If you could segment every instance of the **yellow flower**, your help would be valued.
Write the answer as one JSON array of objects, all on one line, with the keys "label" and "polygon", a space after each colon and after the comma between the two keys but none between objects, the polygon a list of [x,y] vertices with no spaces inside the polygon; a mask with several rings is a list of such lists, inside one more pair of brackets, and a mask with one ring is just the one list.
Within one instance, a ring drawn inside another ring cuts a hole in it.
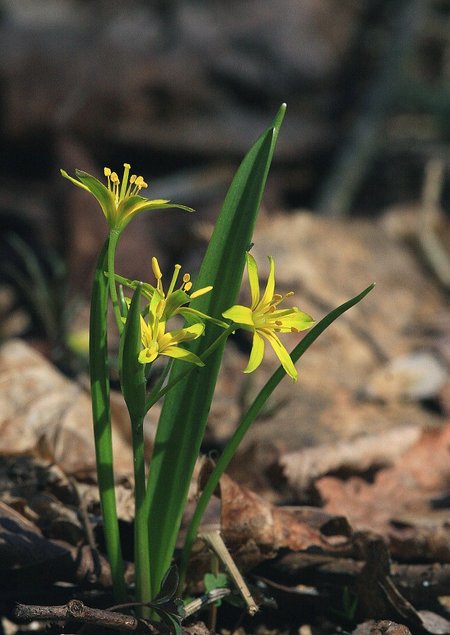
[{"label": "yellow flower", "polygon": [[201,323],[197,323],[187,327],[168,332],[165,331],[166,323],[163,318],[164,302],[155,294],[149,306],[148,324],[141,315],[141,338],[143,349],[140,353],[138,359],[140,363],[145,364],[153,362],[159,355],[163,355],[193,363],[199,366],[204,366],[202,360],[195,354],[179,346],[179,344],[197,339],[203,333],[205,326]]},{"label": "yellow flower", "polygon": [[[156,279],[156,286],[146,283],[142,283],[142,292],[151,302],[155,294],[162,305],[162,313],[161,320],[167,321],[175,315],[181,315],[188,324],[208,320],[222,327],[226,328],[227,324],[223,321],[212,318],[206,314],[187,306],[192,300],[210,292],[214,288],[211,286],[207,286],[192,292],[193,284],[189,273],[185,273],[182,277],[180,285],[176,288],[177,283],[181,269],[181,265],[175,264],[173,275],[167,291],[165,292],[162,279],[163,277],[157,258],[153,256],[152,261],[152,267],[154,275]],[[129,287],[135,289],[139,283],[137,281],[128,279],[118,275],[115,275],[116,282]]]},{"label": "yellow flower", "polygon": [[246,253],[248,275],[251,294],[251,307],[235,305],[223,313],[224,317],[233,321],[242,328],[253,332],[253,344],[248,364],[244,372],[249,373],[253,371],[261,364],[264,355],[265,339],[269,342],[275,352],[287,374],[296,382],[298,373],[288,353],[276,333],[297,332],[310,328],[314,323],[312,317],[295,307],[281,310],[277,308],[282,301],[293,294],[292,292],[282,295],[275,293],[275,286],[274,263],[273,258],[269,256],[270,270],[265,290],[261,298],[257,264],[252,255]]},{"label": "yellow flower", "polygon": [[[189,273],[185,273],[182,278],[182,282],[179,288],[175,289],[181,267],[179,264],[175,264],[173,276],[166,294],[164,290],[162,280],[162,275],[157,258],[153,256],[152,261],[152,267],[156,280],[156,290],[162,300],[164,300],[164,316],[166,320],[172,316],[179,313],[183,315],[187,312],[201,315],[204,317],[209,317],[198,312],[183,306],[192,300],[205,294],[210,292],[213,287],[209,286],[199,289],[189,294],[192,288],[193,284]],[[148,284],[149,292],[145,285],[143,289],[144,295],[148,293],[150,300],[155,290],[155,288]]]},{"label": "yellow flower", "polygon": [[149,187],[142,176],[130,175],[131,164],[124,163],[124,170],[121,182],[117,173],[105,166],[104,173],[107,180],[107,187],[94,177],[80,170],[76,170],[76,178],[71,177],[66,171],[60,170],[61,174],[77,186],[85,190],[94,196],[100,205],[110,228],[121,231],[136,214],[149,210],[169,208],[178,208],[188,211],[194,211],[190,208],[182,205],[172,204],[167,200],[161,199],[150,200],[139,195],[140,190]]}]

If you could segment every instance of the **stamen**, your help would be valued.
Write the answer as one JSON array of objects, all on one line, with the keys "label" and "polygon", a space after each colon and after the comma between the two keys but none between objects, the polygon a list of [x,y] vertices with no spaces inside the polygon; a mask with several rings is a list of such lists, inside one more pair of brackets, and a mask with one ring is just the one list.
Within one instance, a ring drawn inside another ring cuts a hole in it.
[{"label": "stamen", "polygon": [[118,199],[119,185],[120,182],[118,176],[116,172],[112,172],[110,176],[111,182],[112,183],[111,190],[115,196],[116,200],[117,203]]},{"label": "stamen", "polygon": [[[142,188],[144,187],[148,187],[148,186],[145,182],[142,176],[135,176],[134,174],[135,178],[133,180],[134,188],[130,191],[130,195],[133,196],[137,195]],[[130,181],[131,183],[131,178]]]},{"label": "stamen", "polygon": [[131,175],[129,180],[129,184],[125,197],[129,197],[133,195],[132,192],[132,186],[134,183],[136,179],[136,175],[134,174],[132,175]]},{"label": "stamen", "polygon": [[104,176],[107,177],[108,189],[111,190],[111,185],[110,181],[111,169],[107,167],[104,167]]},{"label": "stamen", "polygon": [[160,300],[156,308],[156,316],[159,322],[164,312],[165,306],[165,300]]},{"label": "stamen", "polygon": [[156,257],[152,257],[152,267],[156,280],[159,281],[162,277],[162,273],[160,269],[158,261]]},{"label": "stamen", "polygon": [[181,269],[181,265],[177,264],[176,264],[174,268],[174,272],[169,287],[167,294],[168,297],[173,291]]},{"label": "stamen", "polygon": [[184,282],[183,289],[186,293],[187,292],[192,288],[192,283],[193,282],[189,281],[185,283]]},{"label": "stamen", "polygon": [[128,183],[128,179],[129,173],[131,167],[129,163],[124,163],[124,170],[121,187],[119,199],[122,200],[125,196]]}]

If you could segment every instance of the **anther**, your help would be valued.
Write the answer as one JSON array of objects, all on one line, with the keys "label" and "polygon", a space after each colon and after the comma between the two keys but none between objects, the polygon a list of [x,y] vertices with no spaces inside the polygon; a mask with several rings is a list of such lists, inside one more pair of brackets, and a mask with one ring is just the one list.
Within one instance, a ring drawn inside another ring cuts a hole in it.
[{"label": "anther", "polygon": [[278,320],[276,320],[275,323],[277,326],[282,326],[282,321]]},{"label": "anther", "polygon": [[159,319],[157,320],[161,319],[162,316],[164,312],[165,306],[165,300],[160,300],[156,308],[156,317]]},{"label": "anther", "polygon": [[160,280],[162,277],[162,273],[160,269],[158,261],[156,257],[152,257],[152,267],[156,280]]},{"label": "anther", "polygon": [[104,167],[104,176],[109,177],[111,174],[111,169],[107,167]]},{"label": "anther", "polygon": [[183,276],[183,282],[186,283],[190,281],[190,275],[189,273],[185,273]]},{"label": "anther", "polygon": [[192,282],[190,281],[186,281],[188,282],[184,283],[183,288],[184,291],[187,292],[192,288]]}]

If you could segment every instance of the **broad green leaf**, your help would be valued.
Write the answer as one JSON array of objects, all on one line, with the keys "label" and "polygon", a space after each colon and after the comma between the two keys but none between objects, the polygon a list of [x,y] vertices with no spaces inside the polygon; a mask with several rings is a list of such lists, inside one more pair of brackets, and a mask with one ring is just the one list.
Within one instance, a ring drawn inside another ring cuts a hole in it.
[{"label": "broad green leaf", "polygon": [[[148,509],[149,535],[152,569],[152,589],[158,589],[163,575],[170,565],[191,477],[204,433],[224,347],[223,343],[210,357],[205,369],[197,368],[184,378],[166,395],[156,437],[146,497]],[[242,279],[246,251],[249,247],[279,129],[284,116],[286,106],[282,106],[272,126],[257,140],[240,165],[227,194],[193,290],[213,284],[213,291],[194,300],[190,306],[219,320],[222,313],[236,302]],[[189,348],[199,356],[220,335],[221,329],[211,324],[202,338]],[[170,379],[174,379],[185,369],[179,362],[175,362]]]}]

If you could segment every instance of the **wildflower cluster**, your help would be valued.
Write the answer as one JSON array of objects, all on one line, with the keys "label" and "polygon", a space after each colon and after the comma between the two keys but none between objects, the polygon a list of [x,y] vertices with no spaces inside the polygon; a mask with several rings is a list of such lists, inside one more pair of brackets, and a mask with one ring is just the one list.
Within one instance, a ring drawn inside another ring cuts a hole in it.
[{"label": "wildflower cluster", "polygon": [[[285,111],[283,104],[273,123],[256,142],[243,161],[230,187],[203,260],[196,283],[177,263],[166,285],[157,258],[152,258],[153,283],[131,280],[115,273],[116,251],[123,232],[130,221],[141,212],[172,208],[192,212],[191,208],[162,199],[147,199],[141,192],[149,186],[143,176],[131,173],[131,165],[125,162],[122,176],[108,167],[103,168],[104,181],[77,169],[74,178],[62,169],[61,174],[77,187],[91,194],[99,204],[108,225],[108,234],[98,259],[92,288],[89,345],[89,357],[93,418],[98,480],[106,546],[116,598],[120,604],[129,602],[115,494],[115,479],[112,439],[109,357],[110,308],[113,312],[120,343],[116,359],[122,393],[129,413],[133,459],[135,516],[134,521],[134,594],[140,618],[151,618],[154,610],[177,634],[181,632],[182,611],[171,601],[179,582],[169,575],[190,483],[206,428],[225,343],[234,330],[241,329],[252,333],[252,348],[244,373],[254,372],[263,360],[266,342],[272,347],[286,374],[296,381],[298,374],[294,364],[327,326],[371,291],[373,285],[329,314],[289,353],[280,338],[283,334],[300,332],[315,325],[310,315],[285,303],[292,295],[275,292],[275,261],[269,256],[269,273],[265,287],[261,289],[256,260],[246,250],[251,238],[277,136]],[[190,554],[209,500],[244,435],[284,375],[277,370],[257,395],[224,448],[201,494],[186,533],[181,561],[181,580],[186,573]],[[147,412],[164,397],[158,420],[149,470],[144,430]],[[250,306],[234,303],[241,283],[245,254],[251,297]],[[159,378],[153,384],[148,381],[153,362],[160,357],[170,358]],[[203,372],[191,371],[207,365]]]},{"label": "wildflower cluster", "polygon": [[[183,274],[181,285],[175,289],[182,265],[176,264],[167,292],[163,288],[162,275],[157,258],[153,256],[151,264],[157,285],[142,283],[143,294],[149,301],[146,310],[146,319],[141,318],[141,337],[143,349],[139,354],[139,361],[144,364],[152,363],[160,354],[203,366],[201,359],[179,345],[196,339],[202,335],[205,329],[205,320],[210,320],[222,327],[228,327],[227,323],[213,318],[190,307],[189,302],[211,291],[213,286],[206,286],[191,293],[193,284],[189,273]],[[253,340],[251,354],[244,372],[249,373],[257,369],[261,363],[264,355],[265,340],[271,345],[287,374],[296,382],[299,375],[288,353],[276,333],[298,332],[314,326],[314,320],[307,314],[294,307],[279,310],[279,305],[294,293],[282,295],[275,293],[274,260],[269,256],[270,269],[266,288],[261,297],[257,265],[254,257],[247,253],[246,258],[251,296],[251,306],[234,305],[223,313],[223,317],[233,322],[238,327],[253,333]],[[163,207],[176,207],[193,211],[183,205],[171,204],[165,199],[150,200],[139,195],[140,191],[148,186],[143,177],[130,173],[131,165],[125,162],[122,179],[108,167],[103,168],[108,185],[103,185],[97,178],[77,169],[75,179],[61,169],[61,174],[79,187],[89,192],[97,199],[111,229],[122,231],[131,219],[138,213]],[[168,319],[180,314],[188,325],[183,328],[171,331],[166,331]],[[135,289],[137,282],[115,275],[116,281]]]}]

